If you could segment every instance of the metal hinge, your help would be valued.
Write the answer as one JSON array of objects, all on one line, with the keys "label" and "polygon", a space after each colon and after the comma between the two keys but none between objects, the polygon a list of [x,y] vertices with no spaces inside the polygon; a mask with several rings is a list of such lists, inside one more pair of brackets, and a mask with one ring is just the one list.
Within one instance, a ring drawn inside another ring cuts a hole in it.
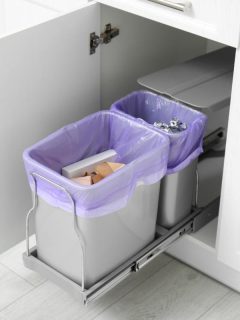
[{"label": "metal hinge", "polygon": [[99,36],[94,32],[90,34],[90,54],[94,54],[96,52],[96,48],[101,44],[105,43],[106,44],[110,43],[113,38],[119,35],[119,28],[114,27],[113,29],[110,23],[107,23],[105,27],[105,31]]}]

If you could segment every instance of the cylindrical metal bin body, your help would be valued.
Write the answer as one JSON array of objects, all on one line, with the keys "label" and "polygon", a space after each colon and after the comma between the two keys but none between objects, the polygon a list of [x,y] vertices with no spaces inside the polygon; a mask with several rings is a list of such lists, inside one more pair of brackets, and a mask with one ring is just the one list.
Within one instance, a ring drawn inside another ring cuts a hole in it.
[{"label": "cylindrical metal bin body", "polygon": [[193,196],[195,191],[196,179],[197,160],[194,160],[191,164],[184,169],[176,173],[168,175],[162,179],[161,184],[157,224],[167,228],[173,227],[176,224],[189,214],[190,214],[193,201]]},{"label": "cylindrical metal bin body", "polygon": [[[83,217],[78,217],[78,226],[84,239],[85,245],[85,257],[84,261],[85,269],[85,286],[88,288],[126,261],[152,241],[155,235],[159,195],[160,182],[150,185],[139,185],[125,208],[113,213],[93,218]],[[38,258],[53,268],[77,283],[81,284],[82,280],[82,259],[80,242],[74,230],[73,218],[73,214],[51,205],[39,198],[38,207],[36,211],[35,223]]]}]

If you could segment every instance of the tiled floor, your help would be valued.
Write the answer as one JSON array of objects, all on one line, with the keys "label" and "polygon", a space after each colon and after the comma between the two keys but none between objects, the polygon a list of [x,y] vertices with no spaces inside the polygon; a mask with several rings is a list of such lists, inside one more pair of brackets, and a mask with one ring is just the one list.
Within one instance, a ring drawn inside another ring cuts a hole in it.
[{"label": "tiled floor", "polygon": [[118,286],[103,297],[87,307],[83,306],[67,293],[39,275],[25,268],[22,263],[21,256],[24,249],[24,243],[21,243],[0,256],[0,320],[88,320],[92,319],[101,320],[151,320],[155,319],[168,320],[240,320],[240,295],[211,279],[166,255],[162,255],[138,273],[132,275]]}]

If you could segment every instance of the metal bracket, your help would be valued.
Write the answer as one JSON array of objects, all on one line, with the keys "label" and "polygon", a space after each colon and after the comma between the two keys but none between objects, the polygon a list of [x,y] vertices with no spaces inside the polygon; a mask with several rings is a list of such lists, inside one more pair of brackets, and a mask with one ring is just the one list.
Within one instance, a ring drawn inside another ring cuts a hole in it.
[{"label": "metal bracket", "polygon": [[110,23],[107,23],[105,27],[105,31],[100,34],[102,35],[98,36],[95,32],[92,32],[90,35],[90,54],[94,54],[96,51],[97,47],[101,44],[106,44],[110,43],[113,38],[119,35],[120,30],[118,29],[120,28],[113,27],[113,29]]},{"label": "metal bracket", "polygon": [[204,153],[205,153],[211,150],[215,147],[221,142],[225,139],[226,134],[225,133],[225,129],[221,127],[220,127],[208,135],[204,138],[203,145]]},{"label": "metal bracket", "polygon": [[200,214],[196,216],[193,222],[193,226],[192,231],[194,233],[201,229],[203,227],[211,221],[218,216],[220,201],[220,197],[211,202],[207,207],[203,208]]}]

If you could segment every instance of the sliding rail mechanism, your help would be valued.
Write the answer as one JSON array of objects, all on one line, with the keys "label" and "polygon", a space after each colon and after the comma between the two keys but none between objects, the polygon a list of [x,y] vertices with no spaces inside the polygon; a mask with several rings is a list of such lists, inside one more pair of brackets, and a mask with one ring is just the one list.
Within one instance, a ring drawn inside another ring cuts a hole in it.
[{"label": "sliding rail mechanism", "polygon": [[37,191],[37,179],[41,179],[55,187],[65,192],[72,204],[73,216],[73,227],[79,239],[79,250],[82,250],[83,266],[84,268],[84,249],[80,230],[76,221],[76,211],[75,204],[70,194],[62,186],[58,185],[47,179],[33,172],[32,177],[34,182],[33,195],[33,206],[27,215],[26,224],[26,251],[23,256],[24,265],[28,268],[34,270],[64,289],[74,296],[84,304],[87,304],[97,299],[116,286],[131,274],[140,270],[168,248],[173,243],[185,234],[197,231],[201,226],[205,224],[213,218],[218,210],[219,199],[218,199],[205,208],[198,208],[194,207],[191,214],[177,225],[170,229],[165,229],[159,226],[157,229],[156,235],[154,241],[131,258],[122,265],[106,276],[90,288],[84,288],[84,271],[82,277],[83,280],[81,284],[76,283],[38,259],[36,246],[30,249],[29,242],[29,228],[30,218],[33,216],[37,209],[38,200]]}]

